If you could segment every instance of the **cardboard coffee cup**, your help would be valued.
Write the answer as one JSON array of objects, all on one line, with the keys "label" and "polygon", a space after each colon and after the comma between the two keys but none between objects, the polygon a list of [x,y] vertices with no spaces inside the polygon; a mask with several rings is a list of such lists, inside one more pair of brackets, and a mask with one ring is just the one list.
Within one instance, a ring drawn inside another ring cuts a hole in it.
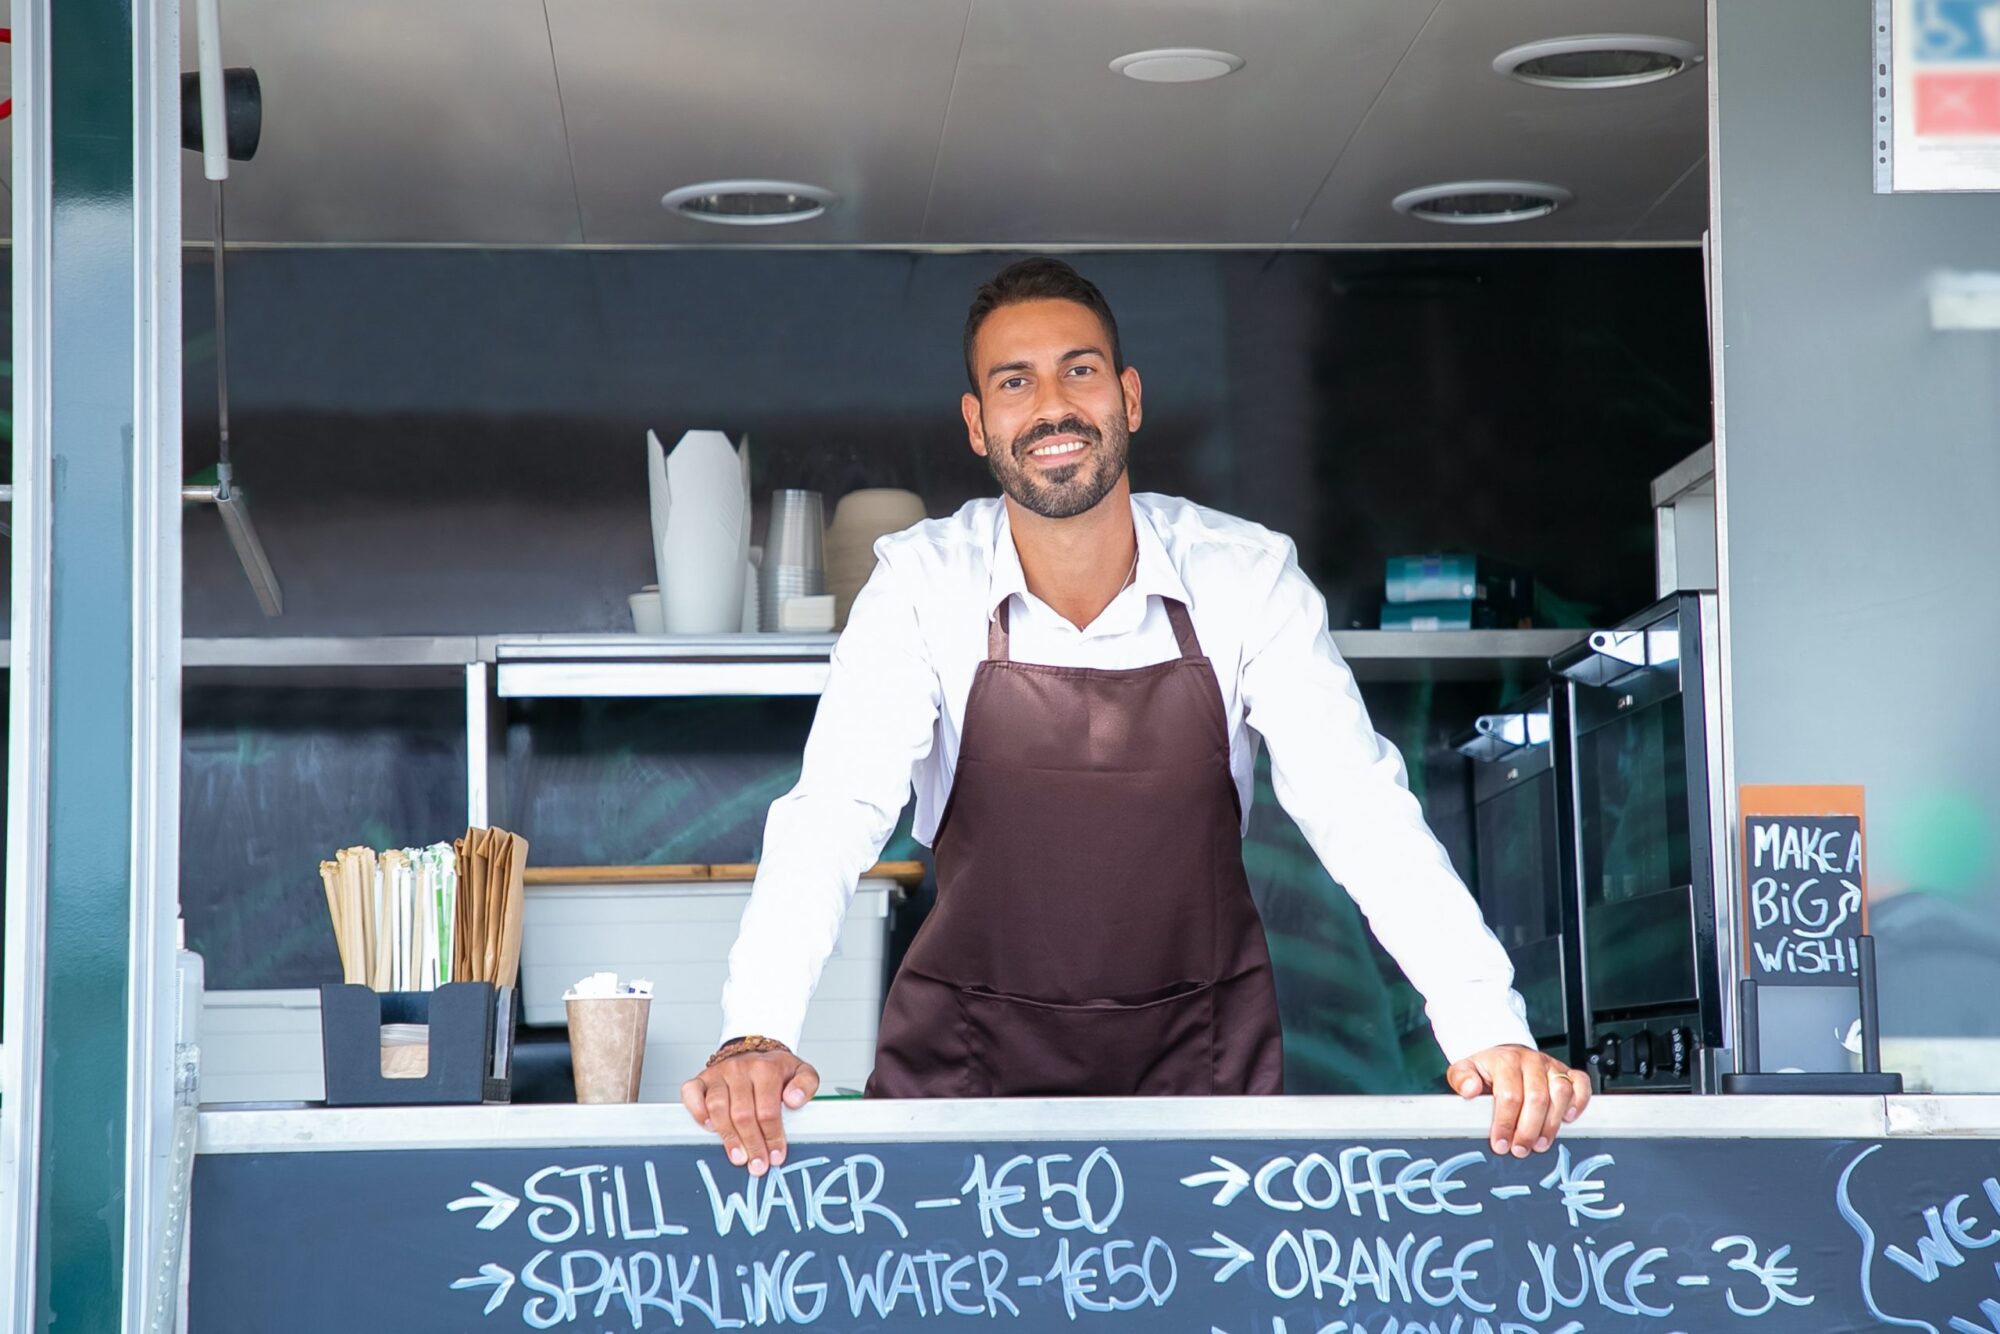
[{"label": "cardboard coffee cup", "polygon": [[570,997],[565,1000],[577,1102],[582,1103],[633,1103],[638,1099],[652,996],[646,994],[593,997]]}]

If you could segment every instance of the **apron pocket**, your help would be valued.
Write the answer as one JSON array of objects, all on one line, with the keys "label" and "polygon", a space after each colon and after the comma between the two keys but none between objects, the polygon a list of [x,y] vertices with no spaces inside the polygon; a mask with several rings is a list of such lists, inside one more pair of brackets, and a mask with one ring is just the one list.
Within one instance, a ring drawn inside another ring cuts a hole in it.
[{"label": "apron pocket", "polygon": [[1204,983],[1178,983],[1158,996],[1125,1002],[1054,1003],[979,989],[960,989],[958,999],[970,1051],[972,1096],[1187,1096],[1213,1093],[1214,986]]}]

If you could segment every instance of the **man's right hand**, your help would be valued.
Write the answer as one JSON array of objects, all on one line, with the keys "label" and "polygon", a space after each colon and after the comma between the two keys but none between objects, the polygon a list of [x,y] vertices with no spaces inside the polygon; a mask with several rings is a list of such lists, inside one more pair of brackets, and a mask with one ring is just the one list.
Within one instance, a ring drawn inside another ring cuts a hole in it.
[{"label": "man's right hand", "polygon": [[800,1108],[818,1091],[820,1080],[817,1070],[789,1051],[744,1052],[718,1062],[682,1085],[682,1103],[700,1126],[717,1132],[731,1161],[758,1177],[783,1163],[786,1150],[781,1108]]}]

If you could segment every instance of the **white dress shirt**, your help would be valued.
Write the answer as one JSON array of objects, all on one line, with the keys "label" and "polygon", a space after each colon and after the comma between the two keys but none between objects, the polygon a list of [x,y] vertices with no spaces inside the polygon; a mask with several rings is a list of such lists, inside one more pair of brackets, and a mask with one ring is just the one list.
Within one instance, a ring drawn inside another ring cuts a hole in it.
[{"label": "white dress shirt", "polygon": [[1247,821],[1258,738],[1270,747],[1275,793],[1326,867],[1359,905],[1375,935],[1422,993],[1435,1037],[1450,1061],[1504,1042],[1534,1046],[1507,956],[1422,818],[1398,751],[1374,731],[1350,671],[1331,642],[1322,597],[1298,567],[1292,542],[1262,527],[1173,497],[1140,494],[1131,498],[1138,553],[1134,578],[1090,625],[1080,630],[1028,591],[1002,501],[988,498],[878,541],[876,569],[854,603],[807,741],[800,782],[770,808],[756,883],[735,943],[723,996],[723,1035],[762,1034],[796,1047],[805,1011],[861,873],[879,857],[915,784],[915,837],[930,845],[952,783],[973,673],[987,654],[987,623],[1010,598],[1010,655],[1019,662],[1108,669],[1148,666],[1179,655],[1163,598],[1183,602],[1218,679],[1231,738],[1231,765]]}]

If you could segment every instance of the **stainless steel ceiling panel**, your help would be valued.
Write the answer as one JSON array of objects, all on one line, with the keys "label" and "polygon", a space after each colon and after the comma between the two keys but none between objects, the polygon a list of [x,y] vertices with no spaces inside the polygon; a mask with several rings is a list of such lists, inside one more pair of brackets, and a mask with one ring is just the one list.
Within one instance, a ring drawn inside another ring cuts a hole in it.
[{"label": "stainless steel ceiling panel", "polygon": [[[966,19],[965,0],[548,0],[587,241],[610,244],[916,243]],[[661,207],[662,194],[682,186],[718,179],[791,179],[833,190],[840,200],[822,216],[805,222],[767,226],[723,226],[678,216]]]},{"label": "stainless steel ceiling panel", "polygon": [[[338,242],[559,243],[581,239],[548,31],[540,0],[353,0],[307,5],[288,0],[222,0],[224,64],[257,68],[264,93],[263,140],[254,161],[234,165],[226,189],[230,240],[291,243]],[[197,157],[182,156],[184,231],[190,239],[208,239],[213,205]],[[194,69],[193,4],[182,5],[183,67]]]},{"label": "stainless steel ceiling panel", "polygon": [[1705,153],[1648,211],[1626,235],[1627,241],[1642,242],[1698,240],[1709,222],[1709,163]]},{"label": "stainless steel ceiling panel", "polygon": [[[1433,0],[1329,4],[1321,0],[1091,0],[974,0],[923,239],[935,243],[1275,243],[1283,240],[1433,7]],[[1121,54],[1159,47],[1215,48],[1244,58],[1244,67],[1216,81],[1149,85],[1112,72],[1108,65]]]},{"label": "stainless steel ceiling panel", "polygon": [[[1624,238],[1704,150],[1706,141],[1706,65],[1653,84],[1602,90],[1553,89],[1526,85],[1493,70],[1494,57],[1523,42],[1589,33],[1624,32],[1683,39],[1705,49],[1703,0],[1443,0],[1313,202],[1294,239],[1308,243],[1608,242]],[[1508,224],[1454,227],[1401,216],[1390,205],[1396,194],[1433,183],[1478,179],[1543,180],[1573,191],[1575,201],[1547,218]]]}]

